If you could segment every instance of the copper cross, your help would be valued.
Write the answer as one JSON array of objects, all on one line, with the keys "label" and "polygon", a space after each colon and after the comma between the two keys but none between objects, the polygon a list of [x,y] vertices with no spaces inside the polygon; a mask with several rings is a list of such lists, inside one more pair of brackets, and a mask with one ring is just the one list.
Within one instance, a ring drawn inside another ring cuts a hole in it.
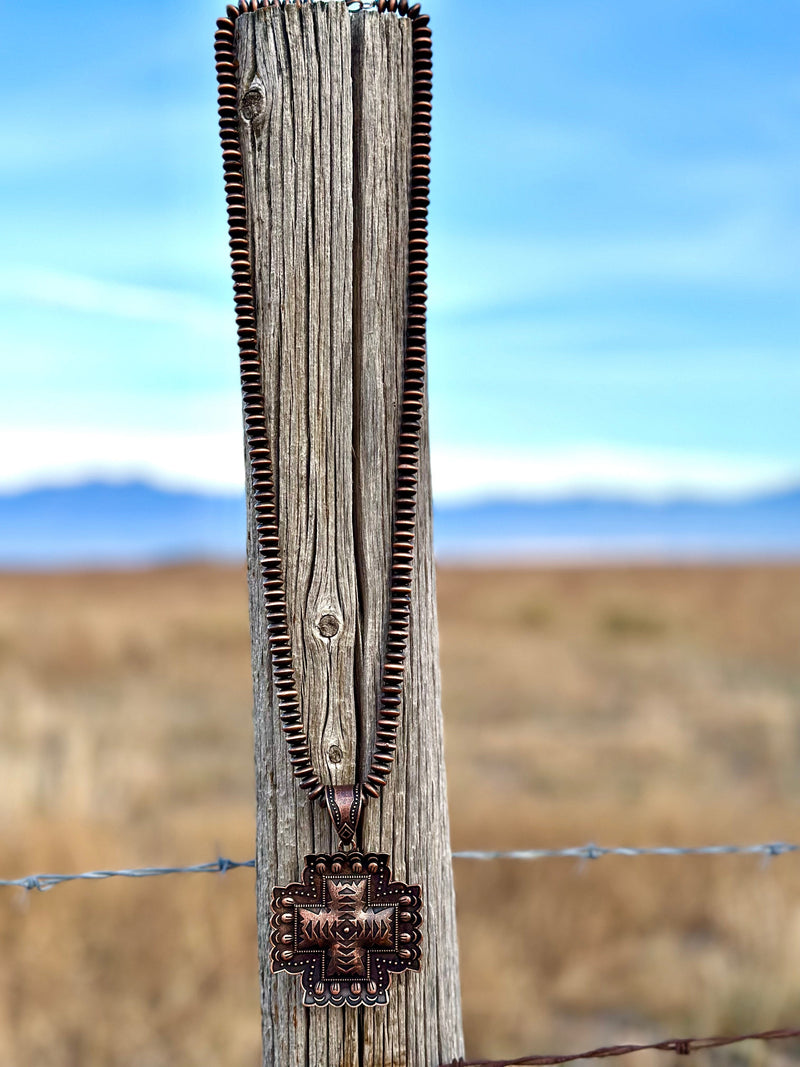
[{"label": "copper cross", "polygon": [[273,890],[272,943],[272,971],[287,970],[301,974],[305,1005],[329,1005],[386,1004],[391,972],[420,968],[421,893],[418,887],[390,881],[387,856],[352,852],[331,856],[308,856],[302,882]]}]

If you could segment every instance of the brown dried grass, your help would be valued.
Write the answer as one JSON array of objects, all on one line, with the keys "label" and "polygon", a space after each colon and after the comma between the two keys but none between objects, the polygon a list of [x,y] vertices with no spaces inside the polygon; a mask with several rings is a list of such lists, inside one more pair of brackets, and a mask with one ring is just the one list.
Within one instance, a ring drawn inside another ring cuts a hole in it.
[{"label": "brown dried grass", "polygon": [[[443,667],[454,847],[461,848],[556,846],[586,843],[683,844],[797,839],[800,793],[800,567],[703,568],[444,571],[439,577]],[[249,658],[244,575],[237,569],[189,567],[138,574],[0,576],[0,810],[3,820],[2,873],[202,861],[222,850],[240,859],[253,853]],[[470,1053],[499,1055],[572,1049],[590,1043],[798,1024],[800,1017],[800,858],[784,857],[764,869],[756,858],[606,860],[580,868],[572,862],[457,864],[457,881],[466,1028]],[[156,1067],[257,1064],[259,1033],[252,874],[62,887],[45,896],[7,891],[0,902],[0,1064],[15,1067]]]}]

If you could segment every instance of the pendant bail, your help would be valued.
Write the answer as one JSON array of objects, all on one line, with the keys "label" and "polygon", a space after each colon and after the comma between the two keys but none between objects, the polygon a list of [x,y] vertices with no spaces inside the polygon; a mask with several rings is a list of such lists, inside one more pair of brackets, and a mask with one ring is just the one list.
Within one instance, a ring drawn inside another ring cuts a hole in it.
[{"label": "pendant bail", "polygon": [[365,797],[360,784],[345,786],[326,786],[324,795],[327,808],[341,842],[346,846],[352,845],[356,839],[356,834],[363,810]]}]

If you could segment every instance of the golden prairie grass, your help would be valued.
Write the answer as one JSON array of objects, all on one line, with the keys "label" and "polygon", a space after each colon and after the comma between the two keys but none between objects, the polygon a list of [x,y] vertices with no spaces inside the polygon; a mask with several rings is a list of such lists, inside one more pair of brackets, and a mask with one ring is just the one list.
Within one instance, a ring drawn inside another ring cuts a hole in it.
[{"label": "golden prairie grass", "polygon": [[[583,844],[699,844],[800,838],[800,567],[442,571],[439,582],[446,731],[454,847],[503,848]],[[244,574],[236,568],[186,567],[141,574],[0,576],[0,802],[3,874],[207,860],[221,851],[240,859],[254,851],[248,631]],[[767,866],[752,858],[602,860],[584,866],[563,860],[524,864],[457,862],[456,871],[468,1052],[498,1055],[573,1049],[591,1043],[800,1023],[800,859],[789,855]],[[252,872],[67,887],[42,895],[5,890],[0,903],[0,1066],[7,1067],[251,1066],[258,1062],[259,1024]]]}]

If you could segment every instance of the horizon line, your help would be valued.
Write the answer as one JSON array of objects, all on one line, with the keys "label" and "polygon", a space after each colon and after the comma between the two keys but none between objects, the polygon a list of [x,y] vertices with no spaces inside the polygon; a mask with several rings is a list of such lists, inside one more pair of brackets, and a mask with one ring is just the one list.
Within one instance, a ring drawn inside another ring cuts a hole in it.
[{"label": "horizon line", "polygon": [[[795,478],[769,479],[760,484],[737,487],[678,485],[651,488],[621,483],[574,484],[557,487],[511,486],[433,493],[433,505],[438,508],[452,508],[592,502],[660,506],[684,503],[731,506],[800,494],[800,472]],[[245,487],[237,488],[150,476],[144,473],[131,472],[115,474],[105,472],[87,473],[82,476],[49,477],[26,480],[0,487],[0,502],[40,493],[70,493],[92,488],[114,490],[144,489],[167,496],[192,496],[215,500],[237,501],[245,499]]]}]

